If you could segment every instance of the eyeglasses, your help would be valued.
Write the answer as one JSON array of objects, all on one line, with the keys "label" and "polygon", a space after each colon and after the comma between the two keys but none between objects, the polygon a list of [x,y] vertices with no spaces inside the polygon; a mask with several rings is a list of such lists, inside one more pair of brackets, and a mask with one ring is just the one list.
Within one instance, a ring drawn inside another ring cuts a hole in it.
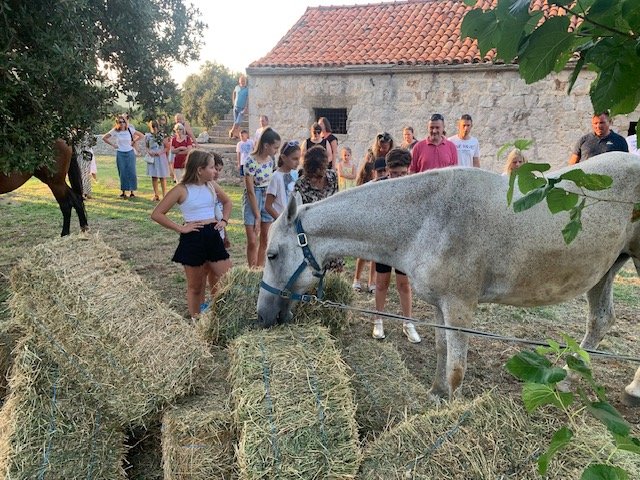
[{"label": "eyeglasses", "polygon": [[377,135],[377,139],[381,142],[388,143],[391,141],[391,135],[385,132]]},{"label": "eyeglasses", "polygon": [[443,121],[444,123],[444,117],[442,114],[436,113],[431,116],[430,121]]}]

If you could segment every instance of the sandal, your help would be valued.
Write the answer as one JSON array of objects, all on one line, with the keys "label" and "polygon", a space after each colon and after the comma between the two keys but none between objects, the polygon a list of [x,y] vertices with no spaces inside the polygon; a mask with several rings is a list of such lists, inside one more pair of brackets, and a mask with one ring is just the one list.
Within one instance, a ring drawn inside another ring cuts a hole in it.
[{"label": "sandal", "polygon": [[161,200],[158,198],[160,197],[156,195],[153,197],[153,201],[157,201]]},{"label": "sandal", "polygon": [[362,290],[362,286],[360,282],[356,281],[354,281],[352,285],[352,289],[356,292],[360,293]]},{"label": "sandal", "polygon": [[375,293],[376,289],[376,285],[374,284],[370,284],[368,287],[368,292],[371,293]]},{"label": "sandal", "polygon": [[132,191],[129,196],[130,198],[134,198],[135,196],[135,195]]},{"label": "sandal", "polygon": [[120,194],[119,197],[122,198],[126,198],[126,194],[124,192]]}]

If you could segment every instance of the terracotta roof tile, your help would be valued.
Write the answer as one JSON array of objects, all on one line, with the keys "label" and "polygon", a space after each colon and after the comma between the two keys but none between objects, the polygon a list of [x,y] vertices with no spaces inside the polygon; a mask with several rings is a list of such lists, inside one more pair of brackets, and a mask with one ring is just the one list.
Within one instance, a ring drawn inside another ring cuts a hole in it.
[{"label": "terracotta roof tile", "polygon": [[[306,67],[387,64],[429,65],[492,62],[495,55],[493,50],[481,58],[475,41],[460,38],[460,26],[465,13],[471,9],[460,0],[409,0],[394,2],[347,6],[309,7],[298,21],[266,56],[252,63],[249,67]],[[535,10],[543,9],[548,15],[563,15],[565,10],[555,7],[549,9],[545,0],[533,0],[531,8]],[[493,5],[496,0],[478,0],[476,7],[486,9]],[[575,27],[576,23],[573,19],[571,26]]]}]

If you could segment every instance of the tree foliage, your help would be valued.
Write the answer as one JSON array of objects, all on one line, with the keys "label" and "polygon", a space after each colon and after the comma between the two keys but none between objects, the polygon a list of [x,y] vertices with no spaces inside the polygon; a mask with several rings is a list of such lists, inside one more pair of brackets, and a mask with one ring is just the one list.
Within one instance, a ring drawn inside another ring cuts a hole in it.
[{"label": "tree foliage", "polygon": [[210,127],[232,109],[231,94],[237,82],[238,74],[232,72],[224,66],[207,61],[201,68],[200,72],[189,76],[183,84],[182,97],[182,111],[200,125]]},{"label": "tree foliage", "polygon": [[[594,110],[598,112],[608,110],[615,114],[633,112],[640,102],[640,0],[547,0],[548,5],[562,7],[567,14],[544,18],[543,11],[530,9],[532,0],[497,0],[495,7],[487,10],[476,8],[466,14],[462,24],[461,37],[477,38],[480,51],[483,56],[491,49],[496,49],[496,59],[507,62],[517,59],[520,75],[528,85],[544,78],[552,72],[560,72],[572,58],[576,59],[569,85],[570,92],[580,72],[586,67],[597,74],[591,85],[590,95]],[[474,0],[464,0],[467,5],[474,6],[479,2]]]},{"label": "tree foliage", "polygon": [[74,132],[83,132],[105,115],[118,93],[123,93],[150,115],[176,95],[176,87],[167,70],[175,62],[186,62],[197,57],[203,23],[197,20],[198,11],[181,0],[116,0],[32,1],[0,0],[0,171],[30,170],[48,161],[55,137],[70,138]]}]

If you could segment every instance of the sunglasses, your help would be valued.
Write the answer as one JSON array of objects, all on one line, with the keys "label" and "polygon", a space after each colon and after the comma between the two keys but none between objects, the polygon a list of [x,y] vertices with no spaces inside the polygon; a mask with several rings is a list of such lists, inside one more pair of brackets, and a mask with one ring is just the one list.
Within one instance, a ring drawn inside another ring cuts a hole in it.
[{"label": "sunglasses", "polygon": [[287,151],[291,148],[300,146],[299,145],[299,142],[294,140],[292,141],[287,142],[289,143],[284,144],[282,148],[281,149],[281,153],[284,155],[286,155]]},{"label": "sunglasses", "polygon": [[315,132],[314,133],[318,134],[323,132],[322,131],[321,129],[317,129],[313,131]]},{"label": "sunglasses", "polygon": [[444,117],[442,114],[436,113],[431,116],[430,121],[444,121]]},{"label": "sunglasses", "polygon": [[377,139],[382,142],[387,143],[391,142],[391,138],[390,134],[386,133],[382,133],[377,135]]}]

